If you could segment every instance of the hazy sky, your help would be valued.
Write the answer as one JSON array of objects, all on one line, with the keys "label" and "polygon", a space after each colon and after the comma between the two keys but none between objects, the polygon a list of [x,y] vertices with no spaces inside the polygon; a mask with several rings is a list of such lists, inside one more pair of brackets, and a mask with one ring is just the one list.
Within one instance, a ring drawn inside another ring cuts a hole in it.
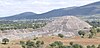
[{"label": "hazy sky", "polygon": [[95,2],[100,1],[100,0],[0,0],[0,17],[10,16],[11,15],[18,14],[24,12],[31,12],[38,13],[38,14],[42,13],[55,9],[63,8],[75,6],[80,6]]}]

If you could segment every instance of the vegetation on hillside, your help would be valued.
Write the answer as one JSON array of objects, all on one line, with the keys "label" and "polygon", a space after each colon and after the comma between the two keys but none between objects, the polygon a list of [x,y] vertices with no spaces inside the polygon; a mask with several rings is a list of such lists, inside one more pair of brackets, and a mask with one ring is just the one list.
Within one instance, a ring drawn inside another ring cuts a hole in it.
[{"label": "vegetation on hillside", "polygon": [[20,46],[21,44],[22,48],[43,48],[44,47],[43,44],[44,46],[44,41],[34,40],[35,41],[29,40],[27,41],[20,41]]},{"label": "vegetation on hillside", "polygon": [[100,27],[100,21],[94,21],[96,20],[92,21],[85,21],[88,23],[92,26],[95,27]]},{"label": "vegetation on hillside", "polygon": [[76,44],[72,42],[69,43],[69,45],[65,45],[60,41],[56,41],[54,42],[50,44],[49,44],[48,48],[100,48],[100,45],[97,46],[93,45],[89,45],[85,46],[78,44]]},{"label": "vegetation on hillside", "polygon": [[85,33],[87,32],[81,30],[77,32],[79,33],[77,34],[79,34],[81,38],[84,38],[85,35],[89,35],[86,37],[91,38],[95,37],[97,33],[100,33],[100,28],[98,28],[92,27],[89,32]]},{"label": "vegetation on hillside", "polygon": [[0,22],[0,30],[3,30],[1,31],[5,30],[18,29],[24,29],[31,28],[35,29],[40,28],[46,25],[46,22],[42,22],[34,21],[36,22],[32,21],[15,21],[17,22],[11,21],[3,21],[5,22]]}]

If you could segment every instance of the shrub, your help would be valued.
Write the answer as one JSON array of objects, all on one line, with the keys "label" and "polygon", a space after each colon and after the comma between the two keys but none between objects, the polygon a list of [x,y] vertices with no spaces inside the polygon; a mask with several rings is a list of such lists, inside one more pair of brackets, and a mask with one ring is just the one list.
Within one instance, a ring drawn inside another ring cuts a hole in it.
[{"label": "shrub", "polygon": [[79,32],[78,30],[78,34],[83,38],[85,34],[85,32],[80,30]]},{"label": "shrub", "polygon": [[34,44],[34,42],[28,41],[26,43],[27,46],[33,46]]},{"label": "shrub", "polygon": [[20,44],[23,45],[26,43],[24,41],[20,41]]},{"label": "shrub", "polygon": [[73,42],[70,42],[70,45],[73,45]]},{"label": "shrub", "polygon": [[58,34],[59,37],[62,38],[65,36],[62,34]]},{"label": "shrub", "polygon": [[100,44],[99,44],[97,48],[100,48]]},{"label": "shrub", "polygon": [[9,43],[9,39],[5,38],[3,39],[2,40],[3,44],[7,44],[8,41]]},{"label": "shrub", "polygon": [[90,44],[89,46],[88,44],[87,48],[91,48]]},{"label": "shrub", "polygon": [[100,32],[100,28],[99,29],[98,27],[97,32]]},{"label": "shrub", "polygon": [[92,45],[91,48],[96,48],[95,45]]},{"label": "shrub", "polygon": [[91,34],[90,33],[88,38],[92,38],[94,36]]},{"label": "shrub", "polygon": [[73,47],[74,48],[82,48],[84,47],[78,44],[74,44]]}]

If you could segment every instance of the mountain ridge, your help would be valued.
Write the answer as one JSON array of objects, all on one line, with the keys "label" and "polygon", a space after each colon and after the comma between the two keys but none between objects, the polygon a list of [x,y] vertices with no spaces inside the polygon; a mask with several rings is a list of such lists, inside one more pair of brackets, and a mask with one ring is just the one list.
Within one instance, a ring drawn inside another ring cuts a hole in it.
[{"label": "mountain ridge", "polygon": [[[55,10],[51,10],[51,11],[42,14],[35,14],[34,15],[32,14],[32,15],[25,15],[24,17],[18,17],[18,15],[10,16],[10,17],[3,17],[3,18],[0,18],[0,19],[4,19],[5,20],[6,19],[6,20],[16,20],[17,19],[17,20],[20,20],[20,19],[41,19],[41,18],[51,18],[52,17],[68,16],[68,15],[77,16],[77,15],[87,16],[87,15],[95,15],[95,14],[100,14],[100,1],[94,3],[88,4],[88,5],[80,6],[80,7],[69,7],[69,8],[61,8],[61,9],[55,9]],[[19,14],[19,16],[24,16],[22,14]],[[16,19],[14,18],[14,16],[17,16]],[[13,17],[13,18],[12,17]]]},{"label": "mountain ridge", "polygon": [[30,12],[26,12],[22,13],[14,15],[7,17],[0,18],[2,19],[11,20],[9,19],[14,20],[16,20],[19,19],[17,20],[22,19],[26,19],[30,17],[28,16],[32,16],[37,14],[36,13]]}]

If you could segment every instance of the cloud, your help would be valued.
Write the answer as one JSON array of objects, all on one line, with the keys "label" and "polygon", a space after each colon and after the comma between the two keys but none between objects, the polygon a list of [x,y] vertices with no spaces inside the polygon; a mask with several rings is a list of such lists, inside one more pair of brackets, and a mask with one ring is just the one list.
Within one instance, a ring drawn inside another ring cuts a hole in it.
[{"label": "cloud", "polygon": [[88,4],[93,2],[100,1],[98,0],[3,0],[1,1],[0,2],[0,16],[8,16],[20,13],[25,12],[29,12],[42,13],[50,11],[50,10],[62,8],[76,6],[80,6]]}]

